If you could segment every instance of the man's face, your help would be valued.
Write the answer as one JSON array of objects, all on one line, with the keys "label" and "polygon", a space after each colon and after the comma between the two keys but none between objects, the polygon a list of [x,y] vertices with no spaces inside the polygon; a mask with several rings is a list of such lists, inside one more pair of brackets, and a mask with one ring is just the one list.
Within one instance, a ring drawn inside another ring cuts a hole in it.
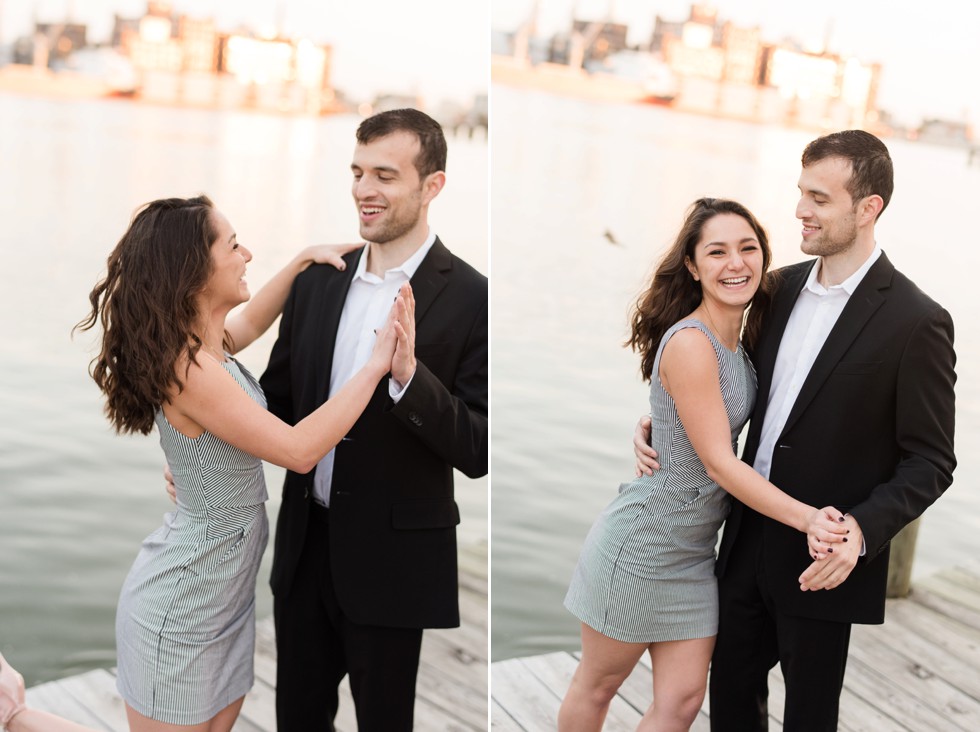
[{"label": "man's face", "polygon": [[420,149],[420,143],[415,135],[404,131],[398,131],[356,147],[351,167],[353,174],[352,192],[359,215],[360,235],[367,241],[381,244],[399,240],[413,234],[425,235],[427,224],[422,215],[425,202],[423,196],[423,183],[413,162]]},{"label": "man's face", "polygon": [[851,175],[851,161],[838,157],[830,157],[803,168],[798,185],[801,195],[796,210],[796,216],[803,224],[801,250],[807,255],[828,256],[846,251],[855,243],[857,235],[857,208],[845,186]]}]

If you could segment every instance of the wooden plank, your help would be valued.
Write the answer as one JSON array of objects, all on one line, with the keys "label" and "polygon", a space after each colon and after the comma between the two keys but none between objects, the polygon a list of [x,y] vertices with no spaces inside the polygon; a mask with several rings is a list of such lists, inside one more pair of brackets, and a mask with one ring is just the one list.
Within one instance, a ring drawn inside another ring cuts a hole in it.
[{"label": "wooden plank", "polygon": [[912,604],[919,605],[926,607],[973,628],[980,628],[980,606],[970,607],[949,599],[939,591],[935,591],[931,586],[927,589],[916,586],[908,598]]},{"label": "wooden plank", "polygon": [[506,708],[509,715],[519,727],[530,732],[537,730],[554,730],[557,726],[557,710],[559,701],[555,694],[530,671],[520,659],[511,659],[491,664],[491,698],[496,699]]},{"label": "wooden plank", "polygon": [[[953,728],[980,729],[980,702],[952,685],[944,678],[922,663],[918,654],[904,646],[901,637],[894,637],[889,633],[875,632],[868,626],[854,626],[849,657],[859,662],[866,668],[878,669],[899,692],[906,695],[916,703],[931,709],[942,717],[952,720]],[[885,630],[885,626],[874,630]],[[900,652],[899,647],[906,648]]]},{"label": "wooden plank", "polygon": [[[948,602],[958,606],[968,613],[975,612],[980,608],[980,598],[973,592],[951,578],[943,576],[934,576],[924,588],[928,592],[941,597]],[[914,589],[910,599],[917,601],[916,591]]]},{"label": "wooden plank", "polygon": [[64,689],[61,681],[53,681],[37,685],[27,690],[26,701],[29,707],[46,711],[82,725],[105,732],[116,732],[113,728],[106,724]]},{"label": "wooden plank", "polygon": [[[973,699],[974,705],[980,707],[980,703],[974,700],[980,699],[980,677],[977,666],[952,655],[945,649],[935,646],[932,642],[920,635],[915,627],[907,627],[896,622],[881,626],[855,626],[852,630],[852,647],[857,640],[858,645],[875,642],[879,645],[899,650],[901,656],[907,661],[898,667],[900,671],[918,673],[921,668],[945,680]],[[976,729],[980,729],[980,718],[977,725]]]},{"label": "wooden plank", "polygon": [[98,669],[61,680],[61,688],[100,719],[111,730],[123,732],[129,729],[124,704],[116,689],[116,680],[114,675],[104,669]]},{"label": "wooden plank", "polygon": [[898,604],[888,609],[888,628],[902,627],[927,639],[937,648],[941,648],[946,654],[959,659],[976,669],[980,669],[980,628],[975,628],[942,614],[923,605]]},{"label": "wooden plank", "polygon": [[839,732],[910,732],[911,728],[903,725],[890,716],[853,693],[846,685],[840,697],[840,708],[838,728]]},{"label": "wooden plank", "polygon": [[[887,711],[894,719],[899,720],[907,730],[961,730],[968,729],[933,707],[931,701],[910,693],[895,682],[880,669],[866,663],[852,654],[849,658],[845,685],[851,692],[867,702]],[[841,718],[850,717],[850,709],[842,706]]]},{"label": "wooden plank", "polygon": [[525,728],[521,727],[499,703],[492,700],[490,704],[491,715],[490,729],[499,732],[526,732]]},{"label": "wooden plank", "polygon": [[963,588],[972,592],[980,598],[980,568],[976,565],[963,565],[961,566],[956,566],[943,570],[937,574],[941,577],[960,584]]},{"label": "wooden plank", "polygon": [[467,679],[466,683],[461,683],[461,673],[452,669],[436,667],[424,661],[420,663],[420,671],[417,686],[416,705],[426,704],[440,710],[463,726],[468,729],[485,729],[487,717],[487,684],[488,678],[485,661],[481,666],[482,674],[476,675],[471,671],[466,674],[482,681],[482,685],[477,688],[469,685],[473,679]]}]

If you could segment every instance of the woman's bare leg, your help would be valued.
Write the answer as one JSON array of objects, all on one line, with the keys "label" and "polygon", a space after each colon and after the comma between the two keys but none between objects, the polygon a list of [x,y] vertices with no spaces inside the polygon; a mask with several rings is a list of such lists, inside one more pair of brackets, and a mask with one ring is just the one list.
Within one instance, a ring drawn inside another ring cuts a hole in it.
[{"label": "woman's bare leg", "polygon": [[611,701],[623,682],[629,675],[642,655],[649,647],[646,643],[625,643],[605,636],[587,625],[582,624],[582,655],[558,714],[558,732],[597,732],[601,729]]},{"label": "woman's bare leg", "polygon": [[194,725],[177,725],[160,722],[144,716],[126,704],[127,716],[131,732],[229,732],[237,718],[245,698],[243,696],[226,707],[211,719],[205,722]]},{"label": "woman's bare leg", "polygon": [[654,699],[637,728],[639,732],[687,732],[695,720],[703,702],[707,685],[708,670],[715,640],[714,636],[707,638],[662,642],[651,645],[650,652],[652,665]]}]

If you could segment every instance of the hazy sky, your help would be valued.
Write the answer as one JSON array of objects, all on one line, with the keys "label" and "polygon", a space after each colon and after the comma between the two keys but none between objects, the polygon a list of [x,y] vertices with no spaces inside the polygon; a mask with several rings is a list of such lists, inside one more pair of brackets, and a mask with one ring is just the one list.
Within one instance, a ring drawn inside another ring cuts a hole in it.
[{"label": "hazy sky", "polygon": [[[706,3],[718,8],[720,17],[745,26],[760,26],[764,40],[777,41],[789,36],[802,42],[820,44],[830,28],[830,50],[852,55],[865,62],[880,62],[883,67],[878,106],[895,113],[903,122],[915,124],[927,116],[970,122],[980,132],[980,40],[980,4],[971,0],[932,0],[927,3],[902,3],[891,0],[824,0],[804,3],[787,0],[716,0]],[[568,27],[573,6],[581,19],[603,19],[611,12],[613,20],[630,24],[631,44],[648,41],[656,14],[670,20],[688,19],[691,2],[683,0],[540,0],[539,29],[550,33]],[[533,0],[492,0],[492,27],[509,31],[528,17]]]},{"label": "hazy sky", "polygon": [[[369,3],[338,0],[174,0],[173,5],[179,11],[198,17],[215,17],[222,29],[232,29],[242,23],[256,30],[274,32],[279,16],[286,36],[307,38],[334,46],[333,82],[336,87],[360,95],[375,91],[418,92],[432,100],[447,96],[465,100],[487,90],[489,73],[489,0],[375,0]],[[0,40],[6,43],[30,31],[33,17],[41,21],[59,21],[70,14],[76,22],[88,23],[91,41],[106,40],[111,32],[113,13],[133,18],[146,12],[146,0],[0,0]]]}]

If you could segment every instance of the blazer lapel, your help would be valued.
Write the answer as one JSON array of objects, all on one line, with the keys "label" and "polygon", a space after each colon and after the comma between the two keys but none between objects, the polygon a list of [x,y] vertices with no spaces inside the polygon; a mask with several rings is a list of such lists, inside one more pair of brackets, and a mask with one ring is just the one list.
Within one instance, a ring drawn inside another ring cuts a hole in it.
[{"label": "blazer lapel", "polygon": [[890,285],[894,268],[883,253],[867,273],[849,299],[814,362],[787,419],[783,432],[788,432],[799,418],[846,353],[848,349],[864,328],[876,310],[884,303],[885,299],[880,291]]},{"label": "blazer lapel", "polygon": [[416,324],[420,323],[440,292],[448,283],[447,274],[451,269],[451,255],[449,251],[437,237],[429,251],[410,280],[415,298],[415,316]]},{"label": "blazer lapel", "polygon": [[314,311],[318,314],[309,337],[321,341],[321,347],[313,347],[315,373],[317,394],[320,395],[321,403],[329,397],[331,375],[339,323],[347,296],[360,256],[366,255],[367,246],[343,256],[347,265],[344,272],[336,276],[331,275],[327,282],[317,289],[318,301]]},{"label": "blazer lapel", "polygon": [[816,260],[812,260],[803,266],[795,267],[791,272],[781,271],[781,275],[785,280],[780,286],[779,292],[773,302],[768,320],[759,343],[753,354],[759,385],[759,394],[764,396],[767,403],[776,360],[783,334],[800,293]]}]

